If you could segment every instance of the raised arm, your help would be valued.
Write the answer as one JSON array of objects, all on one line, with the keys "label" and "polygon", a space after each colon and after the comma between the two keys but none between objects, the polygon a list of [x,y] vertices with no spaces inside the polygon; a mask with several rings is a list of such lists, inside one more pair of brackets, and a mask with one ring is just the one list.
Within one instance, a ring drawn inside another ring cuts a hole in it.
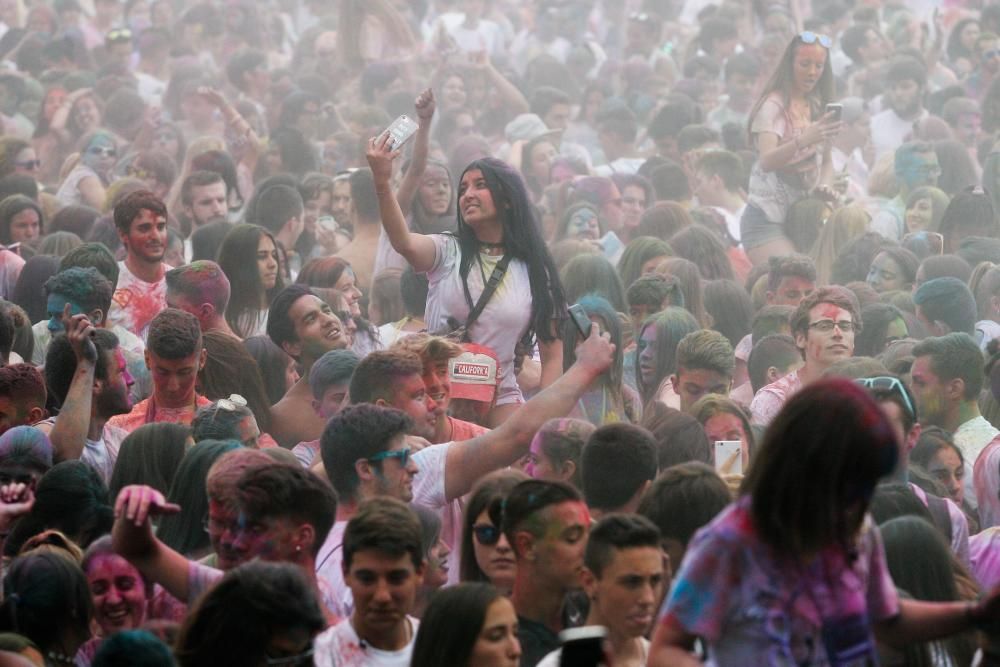
[{"label": "raised arm", "polygon": [[556,381],[518,409],[496,429],[471,440],[453,443],[447,453],[445,475],[445,492],[449,501],[467,494],[481,477],[493,471],[511,465],[526,453],[534,435],[548,419],[567,415],[592,382],[611,365],[615,349],[607,334],[600,334],[596,325],[592,325],[591,334],[577,349],[577,361]]},{"label": "raised arm", "polygon": [[390,137],[387,132],[369,140],[367,159],[373,174],[376,192],[378,198],[382,225],[393,248],[409,262],[416,272],[427,272],[434,264],[436,253],[435,244],[431,239],[423,235],[410,232],[404,216],[391,186],[392,162],[400,153],[399,149],[393,150],[389,144]]},{"label": "raised arm", "polygon": [[65,399],[49,435],[53,448],[55,462],[78,459],[82,456],[91,418],[97,355],[96,347],[90,339],[95,329],[85,314],[70,316],[70,304],[66,304],[63,317],[67,337],[76,356],[76,369]]},{"label": "raised arm", "polygon": [[177,513],[182,509],[177,505],[167,502],[161,493],[148,486],[133,485],[121,489],[115,504],[115,520],[112,531],[112,543],[114,551],[126,559],[140,571],[146,580],[160,584],[172,595],[184,603],[189,599],[189,561],[155,537],[151,520],[152,516]]},{"label": "raised arm", "polygon": [[760,167],[765,171],[774,171],[786,169],[800,148],[805,148],[835,137],[841,126],[841,122],[835,120],[832,112],[823,115],[816,121],[811,124],[796,137],[781,142],[780,137],[772,132],[758,132],[757,143]]},{"label": "raised arm", "polygon": [[430,138],[430,132],[435,106],[435,102],[432,89],[427,89],[416,100],[415,107],[418,123],[418,129],[414,139],[414,148],[410,164],[397,191],[397,200],[404,216],[411,211],[413,201],[419,188],[428,161]]}]

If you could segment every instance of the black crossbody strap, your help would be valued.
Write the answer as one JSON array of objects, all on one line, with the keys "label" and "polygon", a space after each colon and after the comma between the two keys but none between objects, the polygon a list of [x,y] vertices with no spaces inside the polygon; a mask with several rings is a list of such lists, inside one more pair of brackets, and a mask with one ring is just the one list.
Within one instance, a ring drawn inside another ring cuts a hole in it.
[{"label": "black crossbody strap", "polygon": [[509,253],[502,257],[494,268],[480,296],[475,305],[470,312],[465,324],[466,328],[470,327],[479,317],[490,299],[502,281],[511,260],[511,256]]}]

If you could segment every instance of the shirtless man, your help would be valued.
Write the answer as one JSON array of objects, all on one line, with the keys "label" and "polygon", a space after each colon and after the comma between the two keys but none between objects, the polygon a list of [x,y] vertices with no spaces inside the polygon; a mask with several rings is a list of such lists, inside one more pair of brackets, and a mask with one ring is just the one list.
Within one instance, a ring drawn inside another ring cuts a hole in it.
[{"label": "shirtless man", "polygon": [[277,295],[270,306],[267,330],[268,335],[274,343],[301,364],[304,370],[301,378],[272,409],[272,425],[271,434],[280,446],[289,449],[298,443],[319,439],[326,421],[318,415],[312,406],[313,398],[309,382],[309,373],[313,364],[327,351],[346,348],[348,344],[342,324],[331,308],[307,287],[294,283]]}]

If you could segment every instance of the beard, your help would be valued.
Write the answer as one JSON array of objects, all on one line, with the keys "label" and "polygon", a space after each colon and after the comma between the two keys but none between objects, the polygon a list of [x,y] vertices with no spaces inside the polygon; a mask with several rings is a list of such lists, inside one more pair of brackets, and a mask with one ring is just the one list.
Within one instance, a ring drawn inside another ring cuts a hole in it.
[{"label": "beard", "polygon": [[127,389],[113,388],[102,391],[96,398],[97,413],[102,417],[107,418],[117,415],[129,413],[132,408]]}]

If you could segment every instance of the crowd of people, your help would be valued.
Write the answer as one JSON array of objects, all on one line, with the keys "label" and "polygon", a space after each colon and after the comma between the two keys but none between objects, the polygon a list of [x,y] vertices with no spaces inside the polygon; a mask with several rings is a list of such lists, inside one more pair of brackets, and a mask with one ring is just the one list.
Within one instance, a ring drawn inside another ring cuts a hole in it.
[{"label": "crowd of people", "polygon": [[0,665],[426,667],[754,665],[991,667],[1000,665],[1000,3],[984,0],[179,0],[0,0]]}]

